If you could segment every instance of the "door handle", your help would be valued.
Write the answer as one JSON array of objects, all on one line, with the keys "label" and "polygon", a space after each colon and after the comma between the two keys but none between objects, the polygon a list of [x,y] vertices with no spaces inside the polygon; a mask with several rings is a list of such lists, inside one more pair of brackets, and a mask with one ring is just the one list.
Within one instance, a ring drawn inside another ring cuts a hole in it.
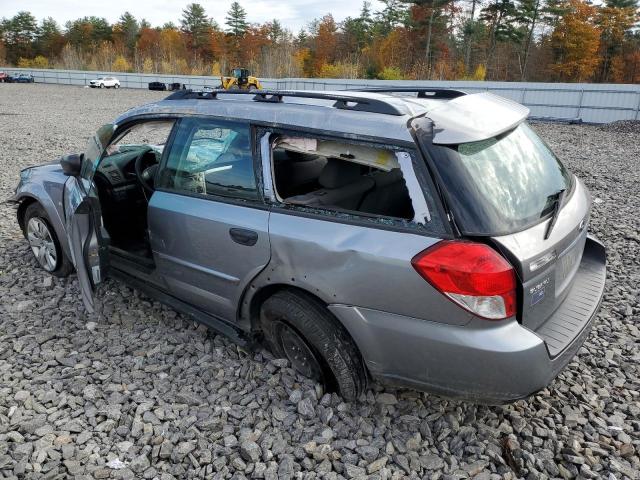
[{"label": "door handle", "polygon": [[254,231],[240,228],[231,228],[229,231],[231,238],[237,243],[248,246],[253,246],[257,243],[258,237],[258,233]]}]

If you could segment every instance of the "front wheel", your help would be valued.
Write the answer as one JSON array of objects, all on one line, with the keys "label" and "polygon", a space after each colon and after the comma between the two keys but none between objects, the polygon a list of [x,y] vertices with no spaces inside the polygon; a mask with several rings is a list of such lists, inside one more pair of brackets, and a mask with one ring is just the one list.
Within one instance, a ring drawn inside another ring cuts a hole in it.
[{"label": "front wheel", "polygon": [[275,294],[264,302],[261,311],[261,323],[266,340],[273,354],[280,358],[286,358],[298,372],[323,384],[328,391],[336,390],[348,401],[356,400],[367,387],[367,375],[362,359],[356,346],[346,330],[330,312],[315,298],[305,293],[284,290]]},{"label": "front wheel", "polygon": [[102,82],[99,86],[101,89],[105,88],[105,86]]},{"label": "front wheel", "polygon": [[70,261],[66,256],[63,250],[47,215],[43,207],[38,203],[33,203],[26,208],[23,219],[24,230],[24,234],[27,239],[38,264],[46,271],[58,277],[66,277],[73,271],[73,267]]}]

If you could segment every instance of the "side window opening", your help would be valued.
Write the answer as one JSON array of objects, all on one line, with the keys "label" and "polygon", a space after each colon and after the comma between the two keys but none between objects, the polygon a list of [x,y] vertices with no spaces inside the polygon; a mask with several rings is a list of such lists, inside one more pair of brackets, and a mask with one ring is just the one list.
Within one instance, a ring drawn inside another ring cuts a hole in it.
[{"label": "side window opening", "polygon": [[[413,172],[410,153],[381,147],[308,137],[278,135],[271,143],[271,152],[274,192],[277,200],[289,205],[318,208],[378,217],[387,217],[424,224],[432,219],[420,187]],[[410,173],[405,179],[405,172]]]}]

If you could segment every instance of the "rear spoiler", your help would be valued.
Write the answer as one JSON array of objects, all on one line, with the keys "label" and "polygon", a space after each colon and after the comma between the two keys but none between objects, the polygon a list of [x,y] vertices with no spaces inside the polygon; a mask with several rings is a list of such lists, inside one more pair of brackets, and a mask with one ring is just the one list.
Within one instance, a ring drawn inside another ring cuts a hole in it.
[{"label": "rear spoiler", "polygon": [[458,97],[446,102],[427,112],[426,117],[432,121],[434,134],[433,143],[441,145],[454,145],[485,140],[497,136],[514,128],[525,120],[530,112],[528,108],[515,102],[487,92]]}]

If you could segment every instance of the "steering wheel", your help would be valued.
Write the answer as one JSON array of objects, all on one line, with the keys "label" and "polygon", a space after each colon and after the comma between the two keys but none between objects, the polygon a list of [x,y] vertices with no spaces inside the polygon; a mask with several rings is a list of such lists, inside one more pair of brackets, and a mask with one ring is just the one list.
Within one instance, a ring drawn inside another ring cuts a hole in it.
[{"label": "steering wheel", "polygon": [[[158,167],[158,162],[154,150],[150,147],[145,147],[138,155],[135,159],[134,167],[136,176],[143,188],[148,194],[152,194],[154,191],[153,180]],[[153,163],[149,161],[149,157],[152,157],[154,161]],[[148,154],[153,153],[153,156]]]}]

